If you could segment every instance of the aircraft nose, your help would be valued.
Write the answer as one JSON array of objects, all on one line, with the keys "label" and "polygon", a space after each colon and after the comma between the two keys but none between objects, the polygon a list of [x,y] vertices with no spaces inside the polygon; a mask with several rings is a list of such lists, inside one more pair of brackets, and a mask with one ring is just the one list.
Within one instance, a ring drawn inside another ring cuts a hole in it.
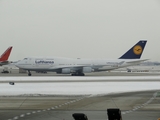
[{"label": "aircraft nose", "polygon": [[15,66],[19,68],[21,65],[21,60],[20,60],[16,62],[15,65]]}]

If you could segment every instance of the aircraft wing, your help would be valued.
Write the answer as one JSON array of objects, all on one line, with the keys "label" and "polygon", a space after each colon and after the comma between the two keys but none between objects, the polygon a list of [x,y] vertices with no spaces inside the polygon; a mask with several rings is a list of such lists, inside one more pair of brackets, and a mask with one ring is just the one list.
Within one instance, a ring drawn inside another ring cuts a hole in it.
[{"label": "aircraft wing", "polygon": [[141,60],[137,60],[127,61],[123,61],[119,63],[118,63],[115,65],[109,66],[111,65],[93,65],[95,66],[89,65],[85,65],[87,64],[82,65],[70,66],[66,66],[62,67],[62,66],[59,68],[55,68],[55,71],[59,71],[66,68],[70,69],[72,72],[76,72],[81,71],[85,68],[90,68],[94,71],[98,72],[103,71],[107,71],[116,69],[125,67],[130,66],[137,64],[141,64],[140,63],[148,60],[150,59],[145,59]]},{"label": "aircraft wing", "polygon": [[135,60],[131,61],[127,61],[126,63],[133,64],[139,63],[138,64],[145,61],[150,60],[148,59],[144,59],[142,60],[137,60],[133,61]]},{"label": "aircraft wing", "polygon": [[[101,68],[98,68],[97,70],[94,71],[100,72],[100,71],[110,71],[110,70],[118,69],[118,68],[124,68],[124,67],[132,66],[132,65],[140,64],[140,63],[149,60],[149,59],[143,59],[143,60],[132,60],[132,61],[126,61],[124,62],[125,61],[119,63],[122,63],[122,64],[115,65],[114,67],[112,66],[112,67],[109,67],[108,68],[107,67],[105,68],[105,66],[102,66]],[[123,63],[125,63],[123,64]],[[103,68],[104,67],[104,68]]]},{"label": "aircraft wing", "polygon": [[63,66],[56,68],[52,69],[54,68],[51,68],[51,71],[56,71],[54,72],[65,74],[76,73],[80,72],[89,73],[95,71],[99,68],[101,68],[105,65],[97,65],[91,66],[93,65],[80,64],[82,65],[78,65],[74,66],[76,65],[72,66]]}]

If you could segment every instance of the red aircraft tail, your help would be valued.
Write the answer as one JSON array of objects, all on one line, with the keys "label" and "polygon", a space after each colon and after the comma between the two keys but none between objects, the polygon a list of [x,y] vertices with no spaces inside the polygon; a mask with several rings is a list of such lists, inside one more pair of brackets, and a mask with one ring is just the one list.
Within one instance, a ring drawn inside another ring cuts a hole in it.
[{"label": "red aircraft tail", "polygon": [[2,54],[0,58],[0,62],[2,62],[7,61],[10,55],[12,48],[12,46],[10,47]]}]

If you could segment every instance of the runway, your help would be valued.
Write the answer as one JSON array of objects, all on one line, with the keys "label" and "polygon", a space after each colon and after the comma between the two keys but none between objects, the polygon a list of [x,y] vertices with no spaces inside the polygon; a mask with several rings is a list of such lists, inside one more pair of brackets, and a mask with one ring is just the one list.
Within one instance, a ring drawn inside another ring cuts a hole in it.
[{"label": "runway", "polygon": [[[123,120],[157,120],[160,116],[160,77],[158,74],[146,75],[138,75],[134,76],[118,73],[121,76],[112,76],[115,74],[108,76],[105,75],[101,76],[89,76],[83,77],[61,76],[35,76],[31,77],[27,76],[0,76],[0,89],[1,87],[0,96],[0,120],[64,120],[73,120],[72,115],[74,113],[83,113],[87,115],[89,120],[107,120],[107,114],[106,110],[109,108],[120,108],[122,112],[122,116]],[[10,85],[9,83],[10,81],[15,82],[15,85]]]},{"label": "runway", "polygon": [[88,96],[90,95],[84,96],[36,96],[38,97],[33,96],[29,96],[9,97],[0,97],[0,115],[2,120],[73,120],[72,115],[74,113],[82,113],[86,114],[89,120],[107,120],[107,114],[106,110],[109,108],[120,108],[122,115],[123,120],[157,120],[160,116],[160,91],[143,91],[139,92],[130,92],[118,94],[113,94],[97,96]]}]

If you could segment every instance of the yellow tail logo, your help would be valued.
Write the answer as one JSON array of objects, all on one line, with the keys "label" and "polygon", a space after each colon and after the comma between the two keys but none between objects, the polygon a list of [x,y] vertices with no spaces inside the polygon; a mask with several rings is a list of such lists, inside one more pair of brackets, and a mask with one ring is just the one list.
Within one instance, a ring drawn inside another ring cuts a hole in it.
[{"label": "yellow tail logo", "polygon": [[133,49],[134,54],[139,55],[141,54],[143,50],[141,46],[140,45],[136,45]]}]

